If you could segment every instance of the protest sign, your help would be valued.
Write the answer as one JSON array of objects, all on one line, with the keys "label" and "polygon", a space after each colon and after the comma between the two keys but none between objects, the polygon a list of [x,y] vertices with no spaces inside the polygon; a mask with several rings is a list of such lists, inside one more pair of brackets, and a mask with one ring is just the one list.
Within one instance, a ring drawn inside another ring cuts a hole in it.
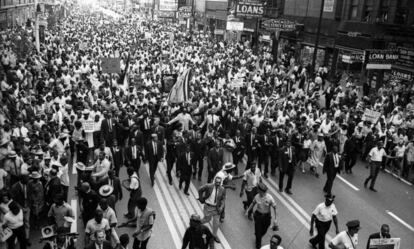
[{"label": "protest sign", "polygon": [[85,133],[86,132],[94,132],[94,121],[92,120],[85,120],[84,122],[83,120],[83,125]]},{"label": "protest sign", "polygon": [[114,73],[119,73],[121,72],[120,67],[120,58],[101,58],[101,62],[102,72],[105,73],[111,74]]},{"label": "protest sign", "polygon": [[162,77],[162,82],[163,92],[168,93],[170,92],[172,87],[173,87],[177,80],[177,74],[163,74]]},{"label": "protest sign", "polygon": [[365,109],[362,120],[367,121],[369,121],[374,124],[377,123],[378,120],[381,115],[381,113],[376,111],[374,111],[370,109]]},{"label": "protest sign", "polygon": [[370,240],[369,249],[399,249],[400,247],[400,238],[382,238],[380,239],[372,239]]}]

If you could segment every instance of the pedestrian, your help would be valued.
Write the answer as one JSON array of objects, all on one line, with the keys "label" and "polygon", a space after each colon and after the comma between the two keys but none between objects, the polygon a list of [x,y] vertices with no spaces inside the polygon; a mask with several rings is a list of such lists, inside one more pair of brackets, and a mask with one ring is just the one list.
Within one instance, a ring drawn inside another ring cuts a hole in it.
[{"label": "pedestrian", "polygon": [[54,199],[54,203],[51,206],[48,212],[49,224],[52,224],[56,226],[56,228],[62,228],[65,232],[70,232],[70,225],[72,225],[67,222],[67,217],[74,219],[74,214],[72,208],[69,204],[64,201],[64,198],[61,194]]},{"label": "pedestrian", "polygon": [[[282,149],[279,155],[279,161],[280,159],[279,168],[279,192],[283,192],[284,190],[287,194],[291,195],[292,193],[291,191],[294,174],[295,170],[296,162],[296,154],[295,149],[291,144],[290,140],[287,140],[285,148]],[[286,174],[288,178],[287,183],[285,189],[283,188],[284,182],[284,177]]]},{"label": "pedestrian", "polygon": [[337,174],[341,173],[341,159],[338,153],[338,147],[334,145],[331,152],[325,157],[323,169],[323,173],[327,175],[326,183],[325,184],[323,190],[327,195],[331,195],[333,183]]},{"label": "pedestrian", "polygon": [[313,248],[324,249],[325,247],[325,237],[329,230],[331,225],[332,221],[334,222],[336,234],[340,233],[339,232],[337,218],[338,213],[335,204],[333,204],[335,196],[331,195],[325,195],[325,201],[316,206],[316,207],[312,214],[310,228],[310,236],[313,236],[314,232],[314,224],[316,224],[317,235],[311,238],[309,241]]},{"label": "pedestrian", "polygon": [[[252,162],[251,166],[244,172],[243,176],[243,180],[240,192],[240,197],[242,197],[244,193],[245,190],[246,194],[246,201],[243,201],[243,207],[245,211],[251,204],[258,191],[257,188],[258,184],[262,182],[262,179],[260,170],[257,166],[256,162]],[[253,210],[252,208],[248,214],[248,218],[252,220],[252,216]]]},{"label": "pedestrian", "polygon": [[180,191],[182,188],[183,182],[184,184],[184,194],[188,196],[189,194],[188,192],[191,179],[192,171],[192,162],[194,159],[194,155],[190,150],[190,145],[186,145],[186,148],[184,152],[180,153],[180,155],[178,155],[177,159],[176,168],[177,166],[180,170],[180,174],[179,187]]},{"label": "pedestrian", "polygon": [[130,193],[130,198],[129,198],[127,207],[128,211],[124,216],[129,219],[133,219],[135,216],[136,206],[137,208],[137,202],[142,195],[141,183],[139,178],[133,167],[128,167],[127,169],[127,173],[129,177],[129,183],[127,186],[123,185]]},{"label": "pedestrian", "polygon": [[359,220],[351,220],[346,223],[347,229],[347,231],[343,231],[339,233],[330,241],[329,246],[332,249],[338,249],[342,248],[353,249],[357,249],[358,241],[358,232],[360,229],[360,224]]},{"label": "pedestrian", "polygon": [[95,190],[91,189],[90,184],[87,182],[83,182],[80,189],[79,193],[79,197],[80,211],[81,213],[84,226],[86,227],[88,221],[94,217],[95,211],[97,208],[100,198],[98,194],[97,194]]},{"label": "pedestrian", "polygon": [[370,152],[369,153],[370,170],[370,174],[368,178],[364,181],[364,187],[366,188],[369,182],[370,180],[371,182],[369,189],[374,192],[378,191],[374,188],[375,184],[381,165],[382,161],[384,160],[387,155],[383,147],[383,142],[379,140],[376,147],[372,148]]},{"label": "pedestrian", "polygon": [[207,157],[208,175],[207,182],[211,182],[218,171],[221,169],[223,156],[223,150],[220,146],[220,142],[221,141],[218,140],[214,141],[214,147],[209,150]]},{"label": "pedestrian", "polygon": [[22,175],[17,183],[16,183],[11,186],[10,193],[13,199],[20,207],[23,213],[23,218],[26,238],[28,241],[30,237],[30,217],[31,213],[30,206],[30,198],[28,194],[31,192],[28,189],[28,185],[29,176],[27,175]]},{"label": "pedestrian", "polygon": [[352,174],[352,169],[354,166],[355,165],[358,153],[358,148],[356,138],[356,137],[354,134],[350,137],[352,138],[347,139],[344,146],[344,151],[343,155],[345,162],[344,161],[345,167],[345,172],[349,174]]},{"label": "pedestrian", "polygon": [[98,249],[96,248],[103,249],[112,249],[110,242],[105,239],[105,232],[102,230],[98,230],[94,232],[92,236],[94,236],[94,240],[89,244],[84,248],[86,249]]},{"label": "pedestrian", "polygon": [[370,246],[371,240],[376,239],[382,239],[391,238],[389,225],[387,224],[383,224],[382,226],[381,224],[380,232],[374,233],[370,235],[367,241],[367,244],[366,249],[370,249]]},{"label": "pedestrian", "polygon": [[137,201],[137,206],[138,208],[136,216],[137,223],[136,224],[136,229],[132,236],[134,236],[133,249],[146,249],[149,240],[152,234],[155,217],[155,212],[151,208],[147,207],[147,199],[141,196]]},{"label": "pedestrian", "polygon": [[275,234],[271,236],[270,240],[270,244],[268,245],[263,246],[259,249],[283,249],[282,245],[281,247],[280,245],[282,241],[282,238],[277,234]]},{"label": "pedestrian", "polygon": [[118,246],[114,248],[117,249],[127,249],[130,241],[129,235],[127,233],[123,233],[125,234],[120,235],[119,239],[120,241],[119,245],[116,245]]},{"label": "pedestrian", "polygon": [[226,191],[222,185],[222,178],[218,177],[214,179],[214,183],[208,183],[202,186],[198,191],[199,198],[198,199],[204,206],[203,210],[204,216],[201,222],[204,224],[210,222],[213,218],[212,231],[215,237],[217,233],[219,226],[219,221],[221,213],[224,208],[226,195]]},{"label": "pedestrian", "polygon": [[162,161],[164,156],[163,147],[162,143],[158,140],[158,135],[154,133],[154,134],[151,135],[152,140],[148,142],[145,147],[145,159],[149,164],[149,173],[152,187],[153,186],[154,186],[155,179],[155,175],[158,165],[158,163]]},{"label": "pedestrian", "polygon": [[94,217],[88,221],[86,226],[85,229],[85,244],[87,245],[96,240],[96,232],[99,231],[103,231],[105,234],[105,239],[109,239],[111,235],[111,228],[109,222],[106,218],[103,217],[103,212],[101,209],[99,209],[94,210]]},{"label": "pedestrian", "polygon": [[258,183],[258,194],[255,196],[253,201],[247,210],[246,210],[245,214],[247,217],[249,213],[255,206],[256,208],[253,216],[255,224],[255,248],[260,249],[261,245],[262,237],[266,234],[268,229],[271,224],[272,218],[272,214],[271,210],[273,209],[274,225],[273,223],[275,229],[277,227],[276,210],[276,204],[273,198],[267,191],[267,186],[263,183]]},{"label": "pedestrian", "polygon": [[186,230],[183,239],[183,244],[181,249],[186,249],[187,247],[190,249],[214,249],[214,241],[217,240],[208,227],[201,223],[201,219],[199,215],[193,214],[190,218],[189,226]]},{"label": "pedestrian", "polygon": [[24,221],[23,214],[23,210],[18,206],[20,205],[16,202],[14,201],[9,204],[9,212],[6,213],[4,217],[3,230],[7,228],[11,229],[12,233],[12,234],[7,240],[8,249],[14,249],[15,247],[15,243],[16,237],[19,244],[19,248],[22,249],[26,249],[28,245],[28,241],[26,237]]}]

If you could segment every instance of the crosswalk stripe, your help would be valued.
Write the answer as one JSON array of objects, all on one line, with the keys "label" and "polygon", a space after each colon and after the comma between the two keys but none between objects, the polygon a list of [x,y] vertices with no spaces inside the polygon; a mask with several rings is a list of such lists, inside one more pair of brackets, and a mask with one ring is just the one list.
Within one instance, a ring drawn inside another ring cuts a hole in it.
[{"label": "crosswalk stripe", "polygon": [[[189,190],[190,196],[195,197],[193,198],[188,198],[193,205],[193,206],[195,209],[194,211],[199,214],[203,214],[202,208],[201,204],[196,201],[196,200],[198,197],[198,192],[192,182],[190,182],[190,186]],[[218,229],[217,235],[219,238],[221,242],[221,246],[225,249],[231,249],[231,248],[228,242],[225,238],[220,228]],[[179,179],[173,174],[172,173],[172,177],[175,182],[179,182]],[[166,167],[164,164],[161,168],[163,172],[166,171]],[[209,226],[211,230],[211,226],[210,223],[208,226]]]},{"label": "crosswalk stripe", "polygon": [[70,232],[73,233],[77,233],[77,221],[78,223],[77,209],[78,205],[77,204],[77,199],[72,199],[70,205],[73,211],[74,218],[75,220],[71,225]]},{"label": "crosswalk stripe", "polygon": [[347,185],[356,191],[359,191],[359,188],[358,188],[345,179],[339,175],[337,175],[338,178]]},{"label": "crosswalk stripe", "polygon": [[[153,189],[154,189],[156,195],[162,211],[164,216],[165,217],[168,228],[173,239],[174,244],[176,249],[182,248],[181,247],[181,240],[176,228],[175,229],[173,220],[170,215],[168,210],[169,210],[165,200],[158,185],[159,184],[155,184]],[[148,175],[149,175],[149,171],[146,166],[148,165],[144,164],[143,166],[145,169]]]}]

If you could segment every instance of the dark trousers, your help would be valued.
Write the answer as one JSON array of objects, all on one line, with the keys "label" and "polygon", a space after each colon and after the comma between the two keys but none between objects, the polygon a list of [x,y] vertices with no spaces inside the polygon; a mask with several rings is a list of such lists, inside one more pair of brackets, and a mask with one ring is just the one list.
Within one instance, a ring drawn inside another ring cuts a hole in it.
[{"label": "dark trousers", "polygon": [[279,190],[281,191],[283,190],[284,180],[284,176],[287,175],[288,177],[288,178],[285,190],[289,190],[291,189],[294,175],[294,170],[293,166],[289,166],[289,168],[286,172],[280,171],[279,174]]},{"label": "dark trousers", "polygon": [[310,243],[314,246],[318,246],[318,249],[324,249],[325,247],[325,237],[329,230],[330,229],[331,221],[323,222],[316,219],[316,223],[317,235],[310,239]]},{"label": "dark trousers", "polygon": [[155,174],[158,166],[158,161],[152,161],[154,162],[149,162],[149,170],[151,182],[152,185],[154,185],[155,178]]},{"label": "dark trousers", "polygon": [[136,249],[145,249],[147,248],[147,244],[149,240],[149,238],[143,241],[141,241],[136,238],[135,238],[133,243],[133,247],[131,248]]},{"label": "dark trousers", "polygon": [[167,156],[166,158],[167,172],[167,176],[170,182],[172,182],[172,179],[171,172],[174,165],[175,159],[174,157]]},{"label": "dark trousers", "polygon": [[15,247],[15,242],[16,236],[19,243],[19,248],[22,249],[26,249],[27,247],[27,243],[24,226],[22,226],[16,229],[12,229],[13,233],[11,237],[8,240],[7,238],[8,249],[14,249]]},{"label": "dark trousers", "polygon": [[244,153],[237,152],[233,152],[233,162],[236,166],[234,170],[234,174],[237,175],[238,175],[238,164],[242,159],[244,155]]},{"label": "dark trousers", "polygon": [[356,164],[357,154],[350,154],[345,157],[345,170],[348,171],[352,170],[353,166]]},{"label": "dark trousers", "polygon": [[180,178],[179,184],[179,188],[180,190],[182,188],[182,184],[185,183],[184,190],[185,193],[188,193],[188,191],[191,179],[191,175],[189,176],[185,175],[181,175]]},{"label": "dark trousers", "polygon": [[331,194],[333,183],[336,176],[336,172],[334,173],[327,173],[327,179],[325,185],[323,189],[327,194]]},{"label": "dark trousers", "polygon": [[[249,207],[253,201],[255,196],[256,196],[257,192],[257,187],[253,187],[251,191],[245,190],[246,196],[247,200],[243,202],[245,207],[246,207],[245,209]],[[248,216],[251,216],[253,211],[253,209],[250,209]]]},{"label": "dark trousers", "polygon": [[278,167],[278,157],[276,155],[272,155],[271,158],[271,165],[270,163],[271,170],[271,174],[274,175],[277,167]]},{"label": "dark trousers", "polygon": [[213,171],[209,171],[208,173],[208,177],[207,181],[208,183],[212,182],[213,179],[218,171],[218,170],[213,169]]},{"label": "dark trousers", "polygon": [[[198,157],[194,158],[192,163],[193,173],[194,177],[197,173],[198,178],[201,178],[203,169],[203,157]],[[197,164],[198,166],[198,173],[197,170]]]},{"label": "dark trousers", "polygon": [[140,166],[141,162],[140,158],[136,158],[138,159],[131,159],[131,165],[128,165],[134,168],[135,172],[139,173]]},{"label": "dark trousers", "polygon": [[127,206],[128,211],[127,215],[131,217],[135,217],[136,212],[135,214],[135,212],[137,207],[137,201],[134,199],[130,197],[128,201]]},{"label": "dark trousers", "polygon": [[374,188],[375,183],[381,166],[381,162],[372,162],[370,166],[370,176],[365,180],[365,184],[368,184],[371,179],[371,181],[370,188]]},{"label": "dark trousers", "polygon": [[[263,153],[258,159],[258,165],[262,173],[263,172],[265,173],[263,174],[268,174],[269,172],[269,155],[267,153]],[[264,167],[262,171],[262,169],[262,165],[264,165]]]},{"label": "dark trousers", "polygon": [[261,243],[262,237],[266,234],[271,222],[271,214],[269,213],[264,214],[257,211],[254,214],[255,229],[256,245],[256,249],[260,249],[261,247]]}]

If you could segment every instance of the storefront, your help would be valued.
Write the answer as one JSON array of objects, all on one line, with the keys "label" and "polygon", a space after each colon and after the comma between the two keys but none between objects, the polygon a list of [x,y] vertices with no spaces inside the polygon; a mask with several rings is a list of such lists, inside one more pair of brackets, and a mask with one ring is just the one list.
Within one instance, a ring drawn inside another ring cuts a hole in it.
[{"label": "storefront", "polygon": [[367,72],[367,77],[369,84],[372,88],[377,89],[382,86],[383,83],[387,83],[392,79],[392,75],[391,68],[398,60],[399,55],[398,50],[387,50],[371,49],[366,51],[366,56],[367,62],[366,66]]},{"label": "storefront", "polygon": [[360,49],[355,49],[347,47],[340,46],[336,46],[336,61],[335,68],[337,72],[344,72],[349,75],[353,75],[353,77],[357,78],[361,78],[364,71],[365,55],[365,51]]}]

